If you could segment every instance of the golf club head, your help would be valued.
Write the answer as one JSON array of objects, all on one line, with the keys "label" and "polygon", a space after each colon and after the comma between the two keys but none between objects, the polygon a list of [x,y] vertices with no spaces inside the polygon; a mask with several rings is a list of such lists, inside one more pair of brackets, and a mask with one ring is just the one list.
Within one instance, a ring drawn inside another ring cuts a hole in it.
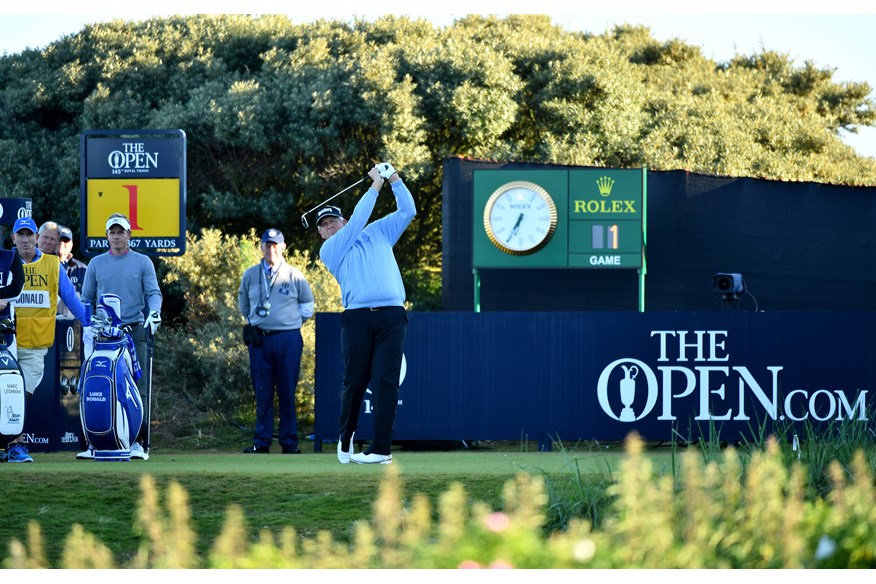
[{"label": "golf club head", "polygon": [[301,222],[304,228],[307,229],[309,228],[309,224],[306,218],[306,214],[301,216]]}]

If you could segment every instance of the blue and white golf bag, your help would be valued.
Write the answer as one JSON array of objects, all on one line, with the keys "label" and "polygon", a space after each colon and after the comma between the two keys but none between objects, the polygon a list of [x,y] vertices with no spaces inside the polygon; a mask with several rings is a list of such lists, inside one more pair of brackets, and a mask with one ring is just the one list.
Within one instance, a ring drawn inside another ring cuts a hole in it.
[{"label": "blue and white golf bag", "polygon": [[84,434],[94,453],[94,460],[130,460],[130,448],[140,430],[144,414],[142,400],[135,382],[142,376],[133,341],[127,330],[121,327],[120,297],[112,294],[103,294],[98,300],[91,322],[91,328],[94,334],[94,348],[83,364],[80,377],[79,393],[80,397],[80,417]]},{"label": "blue and white golf bag", "polygon": [[13,320],[9,318],[3,318],[0,322],[0,436],[11,439],[20,435],[24,428],[26,394],[23,374],[13,353],[15,328]]}]

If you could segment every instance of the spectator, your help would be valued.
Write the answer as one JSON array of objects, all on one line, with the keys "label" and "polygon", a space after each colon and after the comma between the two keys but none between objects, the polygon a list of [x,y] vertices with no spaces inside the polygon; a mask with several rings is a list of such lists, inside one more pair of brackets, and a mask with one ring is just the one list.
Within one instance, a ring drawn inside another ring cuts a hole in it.
[{"label": "spectator", "polygon": [[301,271],[285,262],[283,254],[286,248],[283,234],[274,228],[266,230],[261,239],[261,249],[263,260],[245,271],[239,289],[239,309],[246,321],[244,341],[248,347],[251,373],[256,403],[256,423],[252,446],[245,448],[243,453],[269,453],[273,437],[274,419],[274,397],[276,393],[279,409],[279,440],[283,454],[299,454],[295,392],[299,376],[303,342],[300,329],[304,322],[314,314],[314,298],[310,285]]},{"label": "spectator", "polygon": [[[10,250],[0,249],[0,320],[7,318],[12,320],[11,307],[11,302],[17,298],[22,291],[25,277],[21,258],[14,249]],[[10,338],[7,342],[8,345],[13,344]]]},{"label": "spectator", "polygon": [[[65,270],[76,292],[77,296],[81,299],[81,295],[87,266],[84,262],[74,257],[72,252],[73,246],[73,235],[71,229],[65,226],[59,225],[58,230],[59,241],[58,248],[58,254],[60,258],[61,265]],[[58,311],[59,315],[66,316],[71,316],[72,314],[62,302]]]},{"label": "spectator", "polygon": [[59,239],[59,225],[53,221],[47,221],[39,227],[37,246],[42,253],[58,255]]}]

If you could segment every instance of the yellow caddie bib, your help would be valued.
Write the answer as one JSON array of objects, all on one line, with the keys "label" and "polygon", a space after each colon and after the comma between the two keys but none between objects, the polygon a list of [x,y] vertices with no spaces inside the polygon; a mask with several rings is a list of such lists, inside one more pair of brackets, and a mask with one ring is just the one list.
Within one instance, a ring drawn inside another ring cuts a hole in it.
[{"label": "yellow caddie bib", "polygon": [[58,299],[60,259],[55,255],[43,253],[39,259],[33,262],[24,264],[25,282],[22,292],[15,301],[16,338],[19,348],[40,348],[49,347],[54,344],[56,319]]}]

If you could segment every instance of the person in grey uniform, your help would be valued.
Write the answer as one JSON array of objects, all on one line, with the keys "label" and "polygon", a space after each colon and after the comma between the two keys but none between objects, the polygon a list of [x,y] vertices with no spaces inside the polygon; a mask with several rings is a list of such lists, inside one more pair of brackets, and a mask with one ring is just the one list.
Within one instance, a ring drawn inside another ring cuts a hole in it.
[{"label": "person in grey uniform", "polygon": [[282,232],[272,227],[263,233],[260,247],[264,259],[245,271],[239,287],[238,303],[240,312],[247,322],[243,341],[248,345],[250,369],[256,404],[256,422],[252,445],[244,449],[245,454],[269,453],[273,438],[274,418],[274,397],[276,393],[279,410],[278,438],[283,454],[300,454],[295,394],[299,376],[303,344],[300,328],[314,313],[314,297],[310,286],[302,272],[285,261],[284,254],[286,247]]}]

